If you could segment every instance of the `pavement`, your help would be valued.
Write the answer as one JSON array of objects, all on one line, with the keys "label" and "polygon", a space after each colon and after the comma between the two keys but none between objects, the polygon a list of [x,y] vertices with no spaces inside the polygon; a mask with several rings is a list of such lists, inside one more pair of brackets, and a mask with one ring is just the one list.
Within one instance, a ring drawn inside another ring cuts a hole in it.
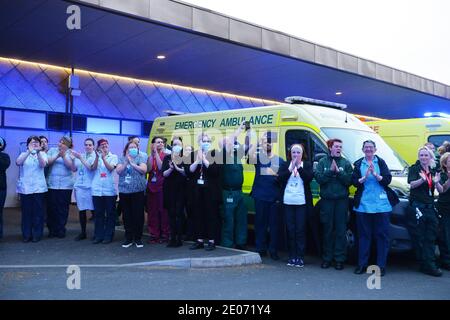
[{"label": "pavement", "polygon": [[66,237],[62,239],[52,238],[46,238],[47,230],[44,231],[44,238],[36,243],[23,243],[20,226],[21,217],[20,208],[5,208],[4,213],[4,236],[0,243],[0,268],[55,267],[74,265],[85,267],[122,267],[145,266],[162,266],[182,268],[197,268],[242,266],[261,263],[261,259],[258,253],[216,246],[214,251],[198,250],[189,250],[190,242],[185,241],[182,247],[174,248],[166,248],[167,243],[159,244],[149,244],[147,233],[143,236],[144,248],[138,248],[134,246],[122,249],[121,245],[124,240],[124,230],[123,226],[116,227],[114,241],[109,244],[93,244],[91,240],[93,234],[94,222],[89,220],[87,229],[88,239],[77,241],[73,241],[80,231],[78,220],[78,213],[76,207],[71,205],[67,229]]},{"label": "pavement", "polygon": [[[178,248],[166,248],[164,244],[144,244],[143,248],[122,248],[123,228],[117,228],[114,243],[93,245],[89,240],[73,241],[79,230],[76,208],[72,206],[68,227],[67,237],[63,239],[44,239],[37,243],[22,243],[20,228],[20,210],[7,208],[4,213],[4,238],[0,243],[0,300],[154,300],[183,300],[191,304],[198,300],[229,300],[234,303],[251,300],[348,300],[396,300],[400,299],[429,300],[450,300],[450,272],[446,270],[441,278],[435,278],[418,272],[418,265],[411,257],[393,254],[389,257],[386,277],[376,278],[371,274],[354,275],[354,266],[346,265],[344,270],[320,269],[320,257],[309,255],[305,256],[305,268],[286,267],[287,252],[280,251],[281,260],[275,261],[268,257],[261,258],[256,253],[218,247],[215,251],[189,250],[189,242]],[[154,304],[175,317],[178,304],[168,305]],[[93,222],[88,225],[89,237],[93,234]]]}]

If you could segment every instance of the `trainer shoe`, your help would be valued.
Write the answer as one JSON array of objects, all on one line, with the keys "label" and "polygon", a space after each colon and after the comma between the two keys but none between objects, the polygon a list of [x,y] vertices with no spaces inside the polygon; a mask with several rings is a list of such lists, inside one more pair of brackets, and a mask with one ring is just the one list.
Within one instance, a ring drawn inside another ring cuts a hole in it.
[{"label": "trainer shoe", "polygon": [[296,259],[289,259],[287,263],[287,266],[291,266],[291,267],[295,266]]},{"label": "trainer shoe", "polygon": [[126,240],[126,241],[122,243],[122,247],[124,248],[128,248],[132,246],[133,244],[133,242],[131,241]]},{"label": "trainer shoe", "polygon": [[143,248],[144,246],[141,240],[136,240],[135,243],[136,247],[139,248]]},{"label": "trainer shoe", "polygon": [[304,261],[300,258],[298,259],[296,259],[295,262],[295,267],[300,267],[298,268],[304,267]]}]

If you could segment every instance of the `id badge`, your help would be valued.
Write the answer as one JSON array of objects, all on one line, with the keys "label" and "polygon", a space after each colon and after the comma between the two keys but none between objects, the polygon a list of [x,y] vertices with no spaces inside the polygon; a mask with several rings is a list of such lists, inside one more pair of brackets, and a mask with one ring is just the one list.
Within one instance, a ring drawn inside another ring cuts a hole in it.
[{"label": "id badge", "polygon": [[101,178],[106,178],[107,176],[106,172],[101,172],[100,175]]},{"label": "id badge", "polygon": [[204,185],[204,180],[202,179],[198,179],[197,182],[198,185]]},{"label": "id badge", "polygon": [[227,203],[233,203],[233,198],[228,198],[226,199]]},{"label": "id badge", "polygon": [[432,197],[433,195],[431,189],[429,189],[429,196]]},{"label": "id badge", "polygon": [[151,183],[156,183],[157,182],[157,178],[156,175],[153,175],[152,180],[151,178]]},{"label": "id badge", "polygon": [[129,175],[128,174],[125,178],[124,182],[128,184],[130,184],[131,180],[131,176]]},{"label": "id badge", "polygon": [[79,176],[83,176],[84,175],[84,171],[85,170],[81,169],[79,171]]}]

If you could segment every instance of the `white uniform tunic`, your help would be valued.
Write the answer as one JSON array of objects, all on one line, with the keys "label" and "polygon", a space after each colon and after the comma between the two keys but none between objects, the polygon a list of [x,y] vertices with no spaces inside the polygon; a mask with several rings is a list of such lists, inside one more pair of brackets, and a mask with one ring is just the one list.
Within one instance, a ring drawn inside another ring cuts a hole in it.
[{"label": "white uniform tunic", "polygon": [[[75,159],[75,164],[77,168],[76,176],[76,180],[74,186],[75,195],[77,206],[80,211],[85,210],[94,210],[92,198],[92,182],[96,171],[89,170],[79,159]],[[92,165],[95,160],[95,153],[85,154],[85,153],[80,156],[86,161],[87,165]]]},{"label": "white uniform tunic", "polygon": [[[25,194],[44,193],[48,191],[44,172],[44,168],[40,167],[39,162],[37,155],[30,154],[24,162],[23,165],[19,166],[19,178],[17,183],[17,187],[16,191],[20,194]],[[48,160],[47,154],[43,152],[40,153],[46,164]],[[21,156],[24,154],[22,152]]]},{"label": "white uniform tunic", "polygon": [[[114,181],[114,170],[111,172],[107,169],[101,157],[100,157],[98,161],[97,171],[96,169],[92,183],[92,196],[116,196],[117,192],[116,187]],[[106,158],[109,164],[115,167],[118,163],[118,157],[110,152],[109,152]]]}]

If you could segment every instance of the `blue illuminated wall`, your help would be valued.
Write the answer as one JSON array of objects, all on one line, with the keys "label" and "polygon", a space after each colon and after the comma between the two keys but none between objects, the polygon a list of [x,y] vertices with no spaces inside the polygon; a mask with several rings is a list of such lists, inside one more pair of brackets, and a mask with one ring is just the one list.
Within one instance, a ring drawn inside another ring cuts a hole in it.
[{"label": "blue illuminated wall", "polygon": [[[173,110],[183,112],[201,112],[245,108],[273,104],[273,101],[242,97],[154,82],[131,79],[76,70],[75,73],[80,76],[81,97],[74,97],[74,112],[86,121],[86,130],[73,130],[74,149],[82,153],[83,140],[88,137],[97,140],[105,137],[109,140],[111,153],[121,154],[128,135],[141,135],[141,145],[144,150],[147,146],[148,138],[144,131],[145,125],[159,116],[166,115],[163,110]],[[55,129],[50,120],[55,114],[62,115],[66,112],[66,89],[70,69],[2,58],[0,58],[0,136],[6,139],[8,145],[5,151],[10,155],[12,163],[7,172],[7,190],[6,207],[14,207],[19,205],[16,187],[19,171],[14,162],[29,135],[45,135],[49,138],[50,144],[54,146],[66,131]]]},{"label": "blue illuminated wall", "polygon": [[[206,91],[148,81],[144,81],[75,70],[75,74],[80,75],[80,88],[82,92],[81,96],[74,98],[74,113],[91,116],[116,118],[123,119],[151,121],[157,117],[165,115],[164,110],[173,110],[188,113],[236,109],[268,105],[274,103],[269,101]],[[0,107],[60,112],[66,112],[66,96],[67,80],[70,70],[62,68],[1,58],[0,63]]]}]

